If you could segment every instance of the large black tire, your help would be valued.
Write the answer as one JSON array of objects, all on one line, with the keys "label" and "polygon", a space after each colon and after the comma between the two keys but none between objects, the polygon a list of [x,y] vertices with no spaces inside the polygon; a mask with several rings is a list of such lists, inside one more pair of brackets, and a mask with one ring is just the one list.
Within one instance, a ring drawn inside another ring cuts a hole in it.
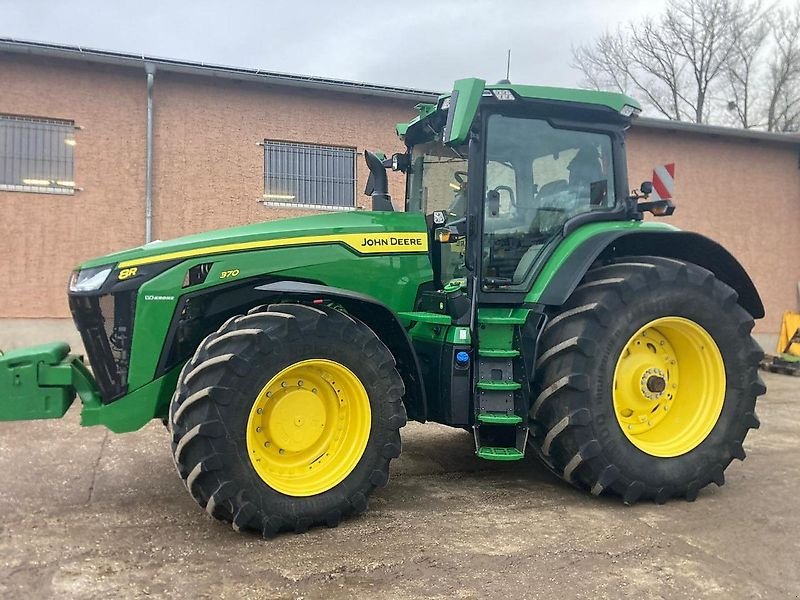
[{"label": "large black tire", "polygon": [[[706,270],[694,264],[658,257],[634,256],[591,269],[563,307],[553,316],[543,332],[536,376],[537,385],[530,414],[533,424],[531,444],[545,464],[555,473],[578,488],[589,490],[594,494],[609,493],[621,496],[627,505],[646,498],[661,503],[672,497],[684,497],[691,502],[710,481],[723,486],[724,471],[734,458],[745,459],[742,443],[749,429],[760,426],[754,410],[756,397],[766,391],[757,371],[762,351],[750,335],[754,320],[737,302],[737,293]],[[616,363],[628,340],[645,324],[665,316],[680,316],[702,326],[717,344],[723,359],[726,383],[724,403],[712,430],[700,444],[682,455],[664,458],[641,451],[625,436],[614,412],[612,387]]]},{"label": "large black tire", "polygon": [[[178,472],[195,501],[215,518],[230,522],[235,530],[253,530],[269,537],[285,530],[302,532],[315,525],[336,526],[344,516],[365,511],[371,491],[388,483],[390,460],[399,456],[401,449],[399,429],[407,422],[402,400],[404,387],[390,351],[365,324],[329,307],[281,304],[251,310],[248,314],[232,318],[205,339],[182,371],[169,413],[173,455]],[[266,382],[287,366],[309,359],[329,359],[344,365],[360,379],[369,397],[371,421],[368,443],[356,466],[343,481],[329,490],[307,497],[285,495],[271,488],[257,473],[250,462],[246,442],[246,426],[253,403]]]}]

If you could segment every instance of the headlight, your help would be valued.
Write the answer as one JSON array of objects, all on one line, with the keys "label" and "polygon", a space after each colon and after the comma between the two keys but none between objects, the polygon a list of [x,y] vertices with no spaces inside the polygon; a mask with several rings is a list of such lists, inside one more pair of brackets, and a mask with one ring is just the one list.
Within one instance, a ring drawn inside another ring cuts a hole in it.
[{"label": "headlight", "polygon": [[75,271],[73,271],[69,286],[69,290],[73,292],[84,292],[97,290],[103,285],[113,269],[113,266],[103,266]]}]

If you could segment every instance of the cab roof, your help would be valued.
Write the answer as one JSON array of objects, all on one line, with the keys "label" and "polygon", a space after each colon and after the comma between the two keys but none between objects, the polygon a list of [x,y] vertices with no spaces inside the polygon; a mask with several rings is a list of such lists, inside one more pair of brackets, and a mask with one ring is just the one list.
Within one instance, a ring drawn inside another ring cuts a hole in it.
[{"label": "cab roof", "polygon": [[454,92],[466,91],[481,98],[490,98],[501,101],[527,100],[566,103],[584,107],[594,107],[612,111],[625,118],[629,118],[641,112],[641,105],[634,99],[621,93],[568,88],[515,84],[504,82],[487,85],[483,80],[472,78],[456,81],[453,92],[440,95],[436,103],[422,103],[415,106],[419,114],[409,122],[396,124],[397,135],[404,138],[408,130],[421,122],[429,119],[435,114],[447,111]]}]

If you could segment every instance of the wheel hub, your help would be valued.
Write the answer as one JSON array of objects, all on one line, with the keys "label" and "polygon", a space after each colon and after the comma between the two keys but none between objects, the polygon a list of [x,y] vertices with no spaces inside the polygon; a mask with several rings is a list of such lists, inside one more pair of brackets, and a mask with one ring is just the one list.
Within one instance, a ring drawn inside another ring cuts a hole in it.
[{"label": "wheel hub", "polygon": [[651,455],[667,457],[686,453],[701,443],[713,428],[722,409],[725,392],[724,362],[716,344],[708,332],[696,323],[681,317],[663,317],[646,324],[628,340],[621,353],[614,372],[613,402],[617,419],[624,434],[638,448]]},{"label": "wheel hub", "polygon": [[648,368],[643,374],[641,378],[641,391],[644,396],[651,400],[656,400],[661,397],[667,386],[667,376],[660,368]]},{"label": "wheel hub", "polygon": [[325,359],[312,359],[298,362],[282,370],[269,380],[257,397],[251,409],[247,425],[246,440],[251,465],[264,482],[277,491],[292,496],[309,496],[321,493],[340,483],[357,465],[366,447],[371,427],[371,413],[368,395],[359,378],[344,365]]},{"label": "wheel hub", "polygon": [[297,452],[307,449],[319,440],[324,431],[326,418],[326,411],[323,401],[315,394],[308,390],[301,388],[289,388],[273,400],[274,405],[269,423],[269,430],[274,444],[288,451]]}]

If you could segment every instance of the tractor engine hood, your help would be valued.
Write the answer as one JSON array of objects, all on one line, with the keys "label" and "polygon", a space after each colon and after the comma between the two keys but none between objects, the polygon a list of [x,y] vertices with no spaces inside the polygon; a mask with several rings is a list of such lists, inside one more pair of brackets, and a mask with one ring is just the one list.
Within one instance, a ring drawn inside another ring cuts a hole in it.
[{"label": "tractor engine hood", "polygon": [[157,241],[138,247],[91,259],[80,265],[79,272],[106,266],[123,268],[237,252],[284,247],[326,244],[341,244],[359,254],[373,254],[388,251],[427,251],[427,232],[424,218],[421,214],[356,211],[316,215],[271,221],[191,235],[166,241]]}]

